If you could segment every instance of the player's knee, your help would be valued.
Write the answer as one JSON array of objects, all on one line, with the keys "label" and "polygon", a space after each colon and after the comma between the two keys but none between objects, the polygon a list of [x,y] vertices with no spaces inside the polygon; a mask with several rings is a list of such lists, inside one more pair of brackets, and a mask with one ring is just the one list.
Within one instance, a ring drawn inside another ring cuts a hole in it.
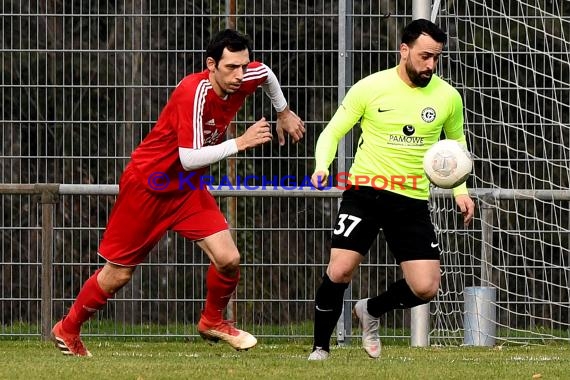
[{"label": "player's knee", "polygon": [[226,275],[233,275],[239,271],[240,259],[240,255],[238,251],[236,251],[231,254],[217,260],[215,264],[218,271],[219,272]]},{"label": "player's knee", "polygon": [[111,294],[114,294],[130,281],[135,268],[118,267],[114,266],[106,265],[101,271],[98,276],[98,282],[101,288],[105,291]]},{"label": "player's knee", "polygon": [[418,297],[425,301],[428,301],[433,299],[437,294],[437,288],[423,288],[425,289],[420,289],[420,290],[417,294]]},{"label": "player's knee", "polygon": [[434,298],[437,294],[439,287],[439,280],[434,280],[430,281],[424,281],[414,284],[410,287],[413,293],[419,298],[425,301],[428,301]]},{"label": "player's knee", "polygon": [[115,281],[118,287],[122,287],[128,283],[131,280],[133,272],[127,272],[123,271],[116,274]]},{"label": "player's knee", "polygon": [[352,279],[357,268],[362,260],[362,255],[355,251],[343,249],[333,248],[331,250],[331,255],[326,272],[331,281],[335,283],[349,283]]},{"label": "player's knee", "polygon": [[353,270],[350,268],[339,266],[329,266],[327,270],[327,274],[330,279],[333,283],[348,283],[352,280]]}]

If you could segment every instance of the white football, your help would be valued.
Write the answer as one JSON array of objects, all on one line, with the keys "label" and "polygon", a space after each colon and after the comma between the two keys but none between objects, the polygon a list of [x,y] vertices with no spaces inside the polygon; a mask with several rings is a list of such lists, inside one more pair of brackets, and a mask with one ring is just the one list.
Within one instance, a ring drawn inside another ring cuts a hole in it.
[{"label": "white football", "polygon": [[472,171],[473,163],[470,152],[462,145],[455,140],[447,139],[439,141],[429,148],[425,155],[423,160],[424,172],[431,183],[438,187],[445,189],[451,189],[465,182]]}]

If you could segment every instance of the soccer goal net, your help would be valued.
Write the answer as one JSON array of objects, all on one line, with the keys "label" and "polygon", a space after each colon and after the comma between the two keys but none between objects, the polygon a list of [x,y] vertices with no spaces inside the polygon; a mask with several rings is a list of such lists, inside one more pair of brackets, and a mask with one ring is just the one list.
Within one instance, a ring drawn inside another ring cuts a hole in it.
[{"label": "soccer goal net", "polygon": [[442,265],[442,287],[437,302],[432,302],[432,343],[456,341],[460,345],[463,337],[465,288],[474,287],[492,287],[495,293],[494,307],[497,344],[515,342],[541,343],[545,340],[569,339],[570,235],[569,177],[570,143],[570,46],[570,1],[511,0],[483,1],[434,1],[436,21],[449,32],[448,53],[442,60],[443,74],[462,93],[465,105],[467,139],[475,158],[474,174],[470,181],[470,188],[482,190],[476,194],[478,210],[475,229],[483,232],[474,236],[463,226],[452,199],[434,199],[434,218],[444,246]]}]

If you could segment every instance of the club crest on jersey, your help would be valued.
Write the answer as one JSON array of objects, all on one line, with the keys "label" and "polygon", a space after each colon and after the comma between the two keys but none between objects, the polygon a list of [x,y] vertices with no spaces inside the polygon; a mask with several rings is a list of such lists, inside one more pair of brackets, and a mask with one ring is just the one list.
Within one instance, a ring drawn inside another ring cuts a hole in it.
[{"label": "club crest on jersey", "polygon": [[[205,146],[217,144],[217,140],[218,140],[221,134],[221,133],[218,132],[218,130],[214,130],[213,133],[209,134],[208,136],[204,136],[204,140],[203,145]],[[204,135],[208,134],[205,132],[211,132],[209,131],[204,131]]]},{"label": "club crest on jersey", "polygon": [[434,121],[436,117],[436,113],[434,109],[431,107],[425,107],[421,112],[421,117],[424,122],[429,123],[433,122]]}]

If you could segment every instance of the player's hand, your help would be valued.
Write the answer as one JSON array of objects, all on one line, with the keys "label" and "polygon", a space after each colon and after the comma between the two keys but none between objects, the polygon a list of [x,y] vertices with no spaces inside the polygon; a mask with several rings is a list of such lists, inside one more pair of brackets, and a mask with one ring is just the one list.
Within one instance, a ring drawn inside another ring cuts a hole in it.
[{"label": "player's hand", "polygon": [[464,194],[462,195],[457,195],[455,198],[457,204],[463,216],[465,226],[469,225],[474,215],[475,206],[474,202],[469,195]]},{"label": "player's hand", "polygon": [[302,139],[305,131],[304,122],[292,111],[291,111],[288,106],[281,112],[278,112],[277,117],[277,125],[276,129],[278,137],[279,144],[284,146],[285,142],[284,132],[287,132],[292,138],[294,143],[296,143]]},{"label": "player's hand", "polygon": [[255,123],[250,127],[240,136],[236,138],[236,144],[239,151],[244,151],[244,150],[258,146],[268,142],[272,140],[272,135],[269,123],[268,123],[264,117],[263,117]]},{"label": "player's hand", "polygon": [[321,190],[326,187],[328,175],[325,171],[316,171],[311,177],[311,182],[314,187],[319,190]]}]

